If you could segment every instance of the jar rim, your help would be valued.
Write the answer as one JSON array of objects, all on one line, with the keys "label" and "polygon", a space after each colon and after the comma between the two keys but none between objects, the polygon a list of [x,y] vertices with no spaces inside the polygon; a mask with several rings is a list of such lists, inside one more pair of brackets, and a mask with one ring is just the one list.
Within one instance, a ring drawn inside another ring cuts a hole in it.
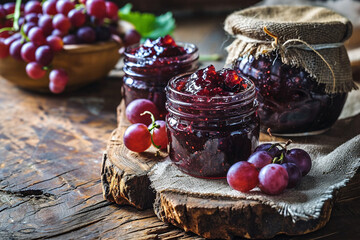
[{"label": "jar rim", "polygon": [[[223,100],[226,99],[230,100],[249,95],[250,94],[254,92],[255,92],[255,85],[253,81],[249,78],[238,72],[236,73],[240,76],[244,79],[245,79],[247,84],[250,84],[246,89],[237,93],[233,95],[217,96],[211,96],[213,97],[197,95],[189,93],[181,92],[175,89],[172,85],[178,80],[187,76],[191,76],[192,72],[188,72],[186,73],[180,74],[170,79],[167,85],[166,90],[167,91],[171,90],[170,91],[179,96],[184,97],[190,98],[191,97],[195,97],[199,100],[201,100],[198,102],[210,102],[214,99],[216,103],[218,99],[219,100]],[[243,99],[245,98],[240,98]]]},{"label": "jar rim", "polygon": [[154,59],[166,61],[170,61],[174,59],[180,60],[184,58],[185,59],[189,57],[191,55],[198,52],[198,49],[196,45],[192,43],[182,42],[177,42],[177,45],[186,49],[190,49],[192,51],[186,53],[182,55],[167,57],[156,57],[158,58],[150,57],[141,57],[135,56],[135,55],[130,53],[130,50],[140,46],[140,43],[136,44],[126,47],[125,51],[124,53],[125,57],[132,59],[147,61],[153,61]]}]

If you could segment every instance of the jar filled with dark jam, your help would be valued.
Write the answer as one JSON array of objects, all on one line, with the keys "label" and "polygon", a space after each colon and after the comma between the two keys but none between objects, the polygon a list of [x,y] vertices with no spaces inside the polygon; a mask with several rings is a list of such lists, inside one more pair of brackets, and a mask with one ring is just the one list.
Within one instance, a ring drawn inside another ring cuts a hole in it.
[{"label": "jar filled with dark jam", "polygon": [[194,44],[186,43],[176,43],[168,34],[167,36],[152,40],[148,39],[141,45],[134,46],[127,48],[125,52],[124,65],[123,69],[125,73],[124,80],[124,95],[126,107],[132,100],[143,98],[153,101],[159,109],[162,118],[166,115],[165,104],[166,101],[165,88],[169,80],[176,75],[187,72],[194,72],[198,67],[198,49]]},{"label": "jar filled with dark jam", "polygon": [[169,113],[166,118],[169,141],[169,155],[171,160],[182,171],[192,176],[204,178],[224,178],[230,166],[237,162],[246,160],[258,144],[259,132],[259,119],[256,112],[257,108],[255,85],[249,80],[239,75],[235,70],[225,69],[217,72],[213,65],[192,74],[184,74],[173,78],[169,83],[166,89],[167,97],[167,102],[166,106]]},{"label": "jar filled with dark jam", "polygon": [[261,121],[261,130],[265,132],[270,127],[271,132],[277,135],[291,135],[295,136],[320,134],[325,131],[333,125],[339,116],[341,112],[347,97],[347,93],[331,94],[325,93],[325,85],[317,83],[315,79],[308,74],[304,69],[290,66],[282,63],[280,56],[274,52],[267,56],[260,56],[257,60],[252,56],[240,58],[234,63],[234,68],[254,82],[258,91],[257,98],[259,105],[258,113]]}]

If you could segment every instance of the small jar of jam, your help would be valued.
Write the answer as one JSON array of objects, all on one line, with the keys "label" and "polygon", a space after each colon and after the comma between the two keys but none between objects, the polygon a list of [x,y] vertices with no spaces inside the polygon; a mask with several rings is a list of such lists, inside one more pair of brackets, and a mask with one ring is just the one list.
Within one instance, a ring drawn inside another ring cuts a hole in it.
[{"label": "small jar of jam", "polygon": [[290,135],[295,136],[320,134],[325,131],[333,125],[339,116],[341,112],[347,97],[347,93],[342,93],[330,94],[325,92],[325,84],[320,84],[301,67],[294,67],[282,63],[281,58],[274,52],[267,56],[260,56],[257,60],[252,56],[240,58],[234,63],[234,68],[254,82],[258,91],[257,98],[259,105],[258,113],[261,120],[261,130],[265,132],[269,127],[274,135]]},{"label": "small jar of jam", "polygon": [[194,44],[186,43],[176,43],[168,34],[167,36],[159,38],[153,41],[149,39],[145,41],[143,45],[138,45],[129,47],[125,50],[124,67],[123,69],[125,73],[124,80],[124,92],[125,104],[127,105],[132,101],[136,99],[143,98],[153,101],[159,109],[162,119],[166,114],[165,103],[166,101],[165,88],[169,80],[176,75],[187,72],[194,72],[198,67],[198,49]]},{"label": "small jar of jam", "polygon": [[239,75],[234,70],[226,69],[216,72],[213,65],[192,74],[183,74],[173,78],[169,83],[166,89],[167,97],[167,102],[166,106],[169,113],[166,118],[169,140],[169,155],[171,160],[182,171],[195,177],[216,179],[225,177],[230,166],[237,162],[246,160],[258,144],[259,132],[259,119],[256,112],[257,108],[255,86],[251,81]]}]

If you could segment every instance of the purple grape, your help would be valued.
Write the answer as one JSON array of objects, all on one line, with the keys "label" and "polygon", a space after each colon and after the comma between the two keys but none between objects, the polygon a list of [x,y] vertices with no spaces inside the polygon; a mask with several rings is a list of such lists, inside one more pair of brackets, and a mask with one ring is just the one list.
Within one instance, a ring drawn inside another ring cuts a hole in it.
[{"label": "purple grape", "polygon": [[254,151],[254,152],[261,151],[266,151],[273,157],[279,157],[284,150],[281,150],[277,147],[279,146],[272,146],[275,144],[269,143],[264,143],[266,144],[262,144],[257,147]]},{"label": "purple grape", "polygon": [[28,42],[24,44],[21,49],[21,56],[24,61],[29,62],[34,62],[35,60],[35,52],[37,48],[34,43],[30,42]]},{"label": "purple grape", "polygon": [[307,152],[301,149],[292,149],[288,151],[287,151],[285,155],[285,161],[283,162],[293,163],[299,168],[302,174],[302,176],[305,176],[310,170],[312,165],[311,158]]},{"label": "purple grape", "polygon": [[265,166],[271,163],[272,163],[273,157],[269,152],[265,151],[257,151],[252,154],[247,161],[250,163],[251,163],[259,170],[263,168]]},{"label": "purple grape", "polygon": [[30,13],[38,13],[38,14],[42,13],[42,7],[39,1],[28,1],[25,5],[24,12],[25,10],[25,15],[29,14]]},{"label": "purple grape", "polygon": [[29,23],[30,22],[37,24],[38,24],[39,17],[37,13],[30,13],[26,15],[25,16],[25,21]]},{"label": "purple grape", "polygon": [[11,2],[9,3],[5,3],[3,6],[3,8],[6,12],[6,14],[10,14],[14,13],[15,9],[15,4],[16,6],[15,2]]},{"label": "purple grape", "polygon": [[293,188],[297,186],[299,184],[302,177],[302,174],[299,168],[293,163],[282,163],[284,164],[280,164],[287,170],[289,176],[287,188]]},{"label": "purple grape", "polygon": [[48,0],[44,2],[42,6],[43,12],[45,14],[53,15],[57,14],[56,5],[57,0]]},{"label": "purple grape", "polygon": [[21,53],[21,49],[23,45],[22,41],[23,40],[20,39],[16,40],[12,43],[11,44],[9,50],[9,54],[14,58],[17,60],[22,60]]},{"label": "purple grape", "polygon": [[77,37],[79,41],[79,42],[84,43],[91,43],[95,42],[96,38],[96,34],[93,28],[86,26],[78,29],[77,33]]},{"label": "purple grape", "polygon": [[31,41],[36,45],[38,46],[42,45],[46,43],[46,40],[43,31],[40,27],[34,27],[30,29],[28,36]]},{"label": "purple grape", "polygon": [[47,36],[51,34],[54,28],[53,27],[52,23],[52,19],[50,15],[42,15],[39,19],[38,23],[39,27],[43,30],[44,34]]},{"label": "purple grape", "polygon": [[24,17],[19,17],[18,21],[18,25],[21,26],[25,23],[25,21]]},{"label": "purple grape", "polygon": [[67,35],[63,37],[63,41],[64,45],[76,44],[78,43],[76,35],[72,34],[68,34],[70,35]]},{"label": "purple grape", "polygon": [[62,31],[58,29],[54,29],[51,34],[51,35],[60,37],[60,38],[64,37],[67,33],[68,32],[62,32]]},{"label": "purple grape", "polygon": [[131,45],[137,43],[139,43],[141,39],[141,35],[136,30],[132,29],[126,32],[123,40],[125,45]]},{"label": "purple grape", "polygon": [[44,66],[48,66],[52,61],[54,56],[54,54],[50,47],[46,45],[42,46],[40,46],[36,51],[35,53],[36,61],[37,62],[42,65]]},{"label": "purple grape", "polygon": [[35,27],[37,25],[35,23],[31,22],[27,23],[26,22],[23,26],[23,29],[26,35],[28,35],[29,32],[31,28]]},{"label": "purple grape", "polygon": [[74,9],[75,5],[72,1],[68,0],[58,0],[56,4],[56,8],[57,12],[62,14],[66,15],[68,14],[70,10]]},{"label": "purple grape", "polygon": [[69,18],[73,26],[78,27],[79,27],[83,26],[86,21],[86,16],[83,9],[72,9],[68,14],[68,18]]},{"label": "purple grape", "polygon": [[71,23],[69,19],[67,17],[60,13],[59,13],[55,15],[53,19],[53,27],[56,29],[60,30],[62,32],[67,33],[71,27]]},{"label": "purple grape", "polygon": [[271,195],[276,195],[281,193],[284,191],[288,184],[288,174],[286,170],[282,165],[276,164],[269,164],[264,167],[260,170],[259,177],[259,188],[265,193]]},{"label": "purple grape", "polygon": [[111,36],[111,32],[109,28],[110,27],[101,26],[97,26],[95,29],[96,33],[96,37],[97,41],[107,41],[109,40]]}]

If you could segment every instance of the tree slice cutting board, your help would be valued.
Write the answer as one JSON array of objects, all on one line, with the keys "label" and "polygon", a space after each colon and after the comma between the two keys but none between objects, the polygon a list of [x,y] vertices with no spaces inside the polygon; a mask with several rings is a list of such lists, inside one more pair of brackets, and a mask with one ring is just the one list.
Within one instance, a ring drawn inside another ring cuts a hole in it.
[{"label": "tree slice cutting board", "polygon": [[[322,227],[328,222],[338,187],[331,188],[331,191],[327,191],[319,206],[315,207],[317,212],[311,217],[306,216],[295,218],[293,216],[296,209],[275,204],[260,193],[255,192],[251,197],[223,194],[201,193],[175,188],[169,183],[177,178],[191,187],[192,178],[180,172],[167,179],[158,180],[168,174],[167,170],[160,172],[160,176],[155,176],[161,166],[172,167],[165,152],[155,157],[155,149],[151,148],[143,153],[137,154],[126,149],[122,142],[122,135],[129,124],[124,114],[124,103],[118,107],[118,127],[111,135],[106,152],[104,153],[101,176],[104,196],[107,200],[120,204],[128,204],[140,209],[152,208],[159,219],[207,238],[229,239],[235,236],[250,238],[271,238],[278,234],[299,235],[314,231]],[[356,138],[356,132],[351,135],[343,134],[344,140],[353,139],[351,143],[360,145],[360,137]],[[223,184],[223,188],[227,188],[223,182],[211,182],[219,180],[198,180],[194,181],[207,181],[204,185],[211,188],[213,184]],[[284,139],[271,139],[267,136],[261,135],[261,141],[284,141]],[[314,179],[310,176],[305,183],[311,191],[311,183]],[[354,149],[353,156],[359,160],[359,154]],[[357,169],[354,168],[347,180],[352,177]],[[330,172],[322,172],[325,180]],[[358,127],[358,117],[352,121]],[[286,190],[290,192],[287,199],[291,199],[291,190]],[[301,201],[307,202],[306,195]],[[283,202],[281,195],[276,197]],[[348,168],[343,171],[350,172]],[[304,187],[302,191],[308,191]],[[349,120],[345,123],[349,125]],[[309,208],[313,207],[311,203]]]}]

